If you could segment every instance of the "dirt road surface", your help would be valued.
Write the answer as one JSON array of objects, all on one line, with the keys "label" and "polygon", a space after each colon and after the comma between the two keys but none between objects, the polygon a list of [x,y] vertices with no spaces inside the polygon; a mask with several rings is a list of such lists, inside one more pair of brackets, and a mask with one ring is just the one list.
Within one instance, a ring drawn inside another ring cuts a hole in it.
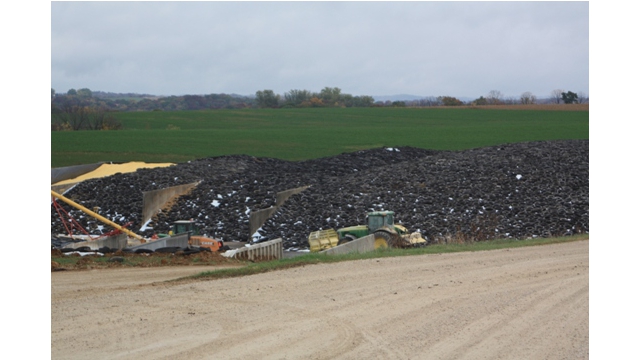
[{"label": "dirt road surface", "polygon": [[55,272],[51,274],[51,355],[53,359],[589,359],[589,241],[578,241],[562,244],[481,252],[388,258],[318,265],[232,279],[168,284],[163,281],[203,271],[196,267]]}]

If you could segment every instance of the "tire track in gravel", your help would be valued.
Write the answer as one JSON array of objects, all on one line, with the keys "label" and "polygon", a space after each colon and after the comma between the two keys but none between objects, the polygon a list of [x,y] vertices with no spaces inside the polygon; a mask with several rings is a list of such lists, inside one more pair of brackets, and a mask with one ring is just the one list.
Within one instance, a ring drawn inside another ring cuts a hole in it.
[{"label": "tire track in gravel", "polygon": [[[501,354],[509,354],[509,348],[513,342],[525,343],[536,337],[544,338],[545,324],[555,320],[558,315],[554,312],[554,308],[565,308],[569,305],[588,296],[588,285],[573,284],[559,283],[552,286],[535,286],[509,299],[497,309],[481,315],[458,332],[444,339],[430,349],[434,353],[447,354],[444,358],[457,359],[476,359],[478,353],[488,354],[490,358],[495,359],[506,358]],[[518,355],[522,358],[551,358],[540,353],[540,349],[536,349],[535,354],[530,354],[525,350]]]},{"label": "tire track in gravel", "polygon": [[[137,273],[121,273],[123,286],[115,287],[117,281],[112,282],[112,291],[83,291],[96,286],[91,281],[76,279],[77,289],[69,284],[61,291],[57,283],[65,277],[52,276],[52,359],[160,359],[164,358],[197,359],[283,359],[420,359],[501,359],[587,359],[589,346],[589,241],[577,241],[563,244],[481,252],[387,258],[308,266],[232,279],[146,286],[135,280]],[[75,276],[96,277],[88,271]]]}]

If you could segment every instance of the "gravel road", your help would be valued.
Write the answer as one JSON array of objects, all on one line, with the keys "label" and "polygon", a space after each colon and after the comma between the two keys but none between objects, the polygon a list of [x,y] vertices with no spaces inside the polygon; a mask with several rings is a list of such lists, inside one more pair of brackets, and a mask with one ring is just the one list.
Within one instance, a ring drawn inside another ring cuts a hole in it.
[{"label": "gravel road", "polygon": [[162,282],[211,268],[192,267],[53,272],[51,276],[51,358],[57,359],[439,359],[589,359],[589,244],[587,240],[552,245],[493,251],[388,258],[318,265],[232,279],[176,283]]}]

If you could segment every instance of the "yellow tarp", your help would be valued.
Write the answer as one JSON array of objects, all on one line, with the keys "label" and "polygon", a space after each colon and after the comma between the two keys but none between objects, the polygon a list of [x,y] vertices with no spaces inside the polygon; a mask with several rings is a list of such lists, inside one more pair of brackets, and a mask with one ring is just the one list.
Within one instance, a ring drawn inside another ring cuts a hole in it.
[{"label": "yellow tarp", "polygon": [[60,185],[77,183],[85,180],[104,177],[116,174],[117,173],[125,173],[134,172],[138,169],[143,168],[148,168],[167,167],[175,164],[172,163],[155,163],[133,162],[118,164],[103,164],[95,170],[73,179],[64,180],[53,185]]}]

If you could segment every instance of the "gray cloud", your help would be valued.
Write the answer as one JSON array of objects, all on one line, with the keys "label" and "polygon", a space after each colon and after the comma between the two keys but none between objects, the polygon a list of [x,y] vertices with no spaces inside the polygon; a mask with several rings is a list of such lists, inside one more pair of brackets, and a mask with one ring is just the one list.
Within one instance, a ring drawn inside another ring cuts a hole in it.
[{"label": "gray cloud", "polygon": [[517,96],[527,90],[543,98],[556,88],[589,93],[589,8],[587,2],[281,2],[51,2],[51,63],[52,87],[61,93],[71,88],[87,87],[93,90],[147,93],[161,95],[224,93],[252,94],[261,89],[272,89],[279,94],[295,88],[317,91],[326,86],[336,86],[353,95],[381,95],[405,93],[420,95],[445,95],[476,97],[495,89],[509,96]]}]

